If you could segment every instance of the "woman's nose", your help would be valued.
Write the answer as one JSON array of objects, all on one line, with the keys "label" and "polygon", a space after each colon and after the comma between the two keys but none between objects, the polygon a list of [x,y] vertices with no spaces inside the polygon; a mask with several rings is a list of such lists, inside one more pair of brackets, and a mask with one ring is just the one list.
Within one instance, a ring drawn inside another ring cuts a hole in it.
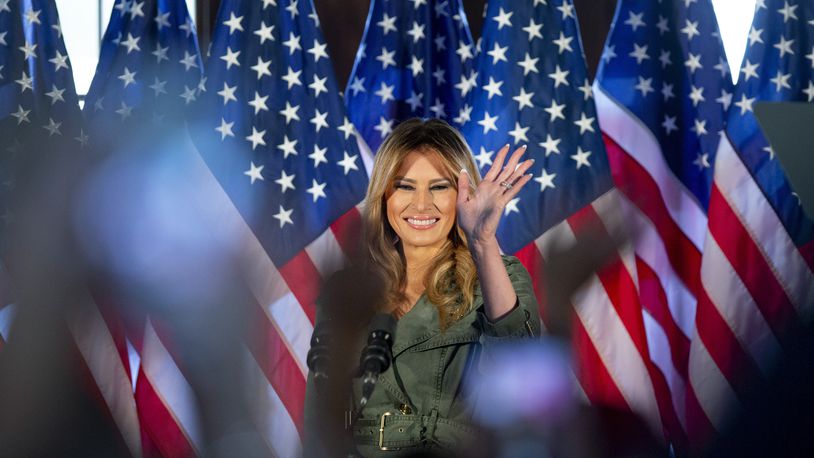
[{"label": "woman's nose", "polygon": [[414,204],[417,210],[421,211],[424,210],[428,210],[432,207],[433,203],[433,197],[432,193],[428,190],[417,190],[414,194]]}]

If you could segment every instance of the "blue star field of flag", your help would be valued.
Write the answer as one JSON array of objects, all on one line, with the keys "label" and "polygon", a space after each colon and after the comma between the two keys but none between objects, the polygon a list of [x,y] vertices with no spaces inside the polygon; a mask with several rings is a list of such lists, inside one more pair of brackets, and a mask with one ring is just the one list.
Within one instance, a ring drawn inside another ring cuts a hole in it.
[{"label": "blue star field of flag", "polygon": [[464,99],[475,86],[474,61],[474,49],[471,35],[460,0],[372,0],[364,34],[345,95],[350,118],[371,149],[375,152],[397,123],[411,117],[438,118],[459,124],[468,119],[469,108],[464,107]]},{"label": "blue star field of flag", "polygon": [[329,224],[361,201],[365,194],[367,178],[356,140],[353,124],[347,118],[313,4],[307,0],[266,0],[253,2],[224,0],[220,7],[210,55],[206,65],[207,91],[199,98],[193,130],[193,137],[204,159],[278,267],[291,259],[328,228]]},{"label": "blue star field of flag", "polygon": [[97,146],[108,144],[115,146],[121,139],[122,127],[139,125],[168,126],[183,118],[185,111],[204,88],[202,77],[202,64],[194,26],[184,0],[161,1],[155,0],[118,0],[114,6],[109,24],[103,39],[99,63],[85,103],[84,111],[89,127],[92,143]]},{"label": "blue star field of flag", "polygon": [[728,114],[727,134],[744,162],[774,208],[789,233],[798,246],[814,240],[814,225],[805,215],[766,139],[759,127],[753,111],[755,103],[761,101],[783,101],[814,102],[814,14],[814,3],[808,1],[758,0],[745,54],[740,71],[740,79],[734,94],[732,107]]},{"label": "blue star field of flag", "polygon": [[19,159],[34,154],[79,151],[87,142],[87,136],[82,129],[81,117],[70,63],[64,43],[56,7],[53,1],[32,0],[27,2],[0,0],[0,226],[14,217],[6,206],[6,197],[15,187],[14,171]]},{"label": "blue star field of flag", "polygon": [[548,229],[595,199],[611,187],[610,171],[599,128],[573,4],[566,0],[492,1],[488,3],[478,64],[476,88],[470,95],[471,117],[461,128],[474,153],[482,174],[492,163],[495,151],[505,144],[507,133],[515,145],[528,145],[526,156],[537,161],[530,171],[535,176],[506,207],[498,232],[498,240],[504,252],[513,253],[533,241]]},{"label": "blue star field of flag", "polygon": [[658,141],[667,164],[676,176],[694,195],[703,208],[707,208],[713,177],[712,167],[725,122],[725,114],[732,102],[732,85],[715,14],[710,0],[664,0],[657,2],[646,0],[622,0],[617,8],[615,26],[609,36],[602,59],[597,79],[602,88],[646,125]]}]

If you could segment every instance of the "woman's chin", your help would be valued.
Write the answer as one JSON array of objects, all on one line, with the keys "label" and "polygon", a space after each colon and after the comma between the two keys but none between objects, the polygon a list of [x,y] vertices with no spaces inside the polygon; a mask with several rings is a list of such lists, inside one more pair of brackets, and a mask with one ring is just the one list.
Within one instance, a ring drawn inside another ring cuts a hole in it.
[{"label": "woman's chin", "polygon": [[412,236],[402,237],[402,242],[405,248],[440,248],[442,246],[446,239],[445,237],[431,236],[431,234],[421,234],[418,236]]}]

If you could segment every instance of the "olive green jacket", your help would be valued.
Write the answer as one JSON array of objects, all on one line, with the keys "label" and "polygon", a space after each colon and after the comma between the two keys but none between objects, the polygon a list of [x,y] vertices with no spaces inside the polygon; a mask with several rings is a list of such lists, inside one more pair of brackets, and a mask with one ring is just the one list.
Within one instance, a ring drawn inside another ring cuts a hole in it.
[{"label": "olive green jacket", "polygon": [[[514,309],[496,322],[490,322],[483,310],[483,298],[479,286],[475,292],[475,303],[472,311],[453,324],[444,332],[440,331],[437,308],[423,294],[409,312],[398,321],[392,351],[394,364],[379,377],[377,385],[369,401],[352,426],[352,432],[357,449],[364,456],[396,456],[414,453],[423,448],[459,449],[471,441],[473,430],[468,426],[471,416],[471,403],[467,401],[462,381],[474,371],[479,370],[479,362],[496,342],[540,335],[540,321],[537,303],[529,274],[516,257],[504,256],[503,261],[519,301]],[[305,439],[304,448],[306,456],[321,455],[340,455],[335,451],[317,452],[320,433],[312,430],[315,409],[313,381],[309,375],[305,411]],[[361,383],[354,383],[354,405],[358,405]]]}]

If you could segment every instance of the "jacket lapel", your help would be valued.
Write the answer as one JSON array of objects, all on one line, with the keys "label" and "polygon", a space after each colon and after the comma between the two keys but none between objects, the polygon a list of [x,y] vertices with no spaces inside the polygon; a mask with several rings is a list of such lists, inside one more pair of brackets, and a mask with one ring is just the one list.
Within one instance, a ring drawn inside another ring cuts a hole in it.
[{"label": "jacket lapel", "polygon": [[426,295],[422,295],[410,311],[403,316],[398,322],[395,338],[392,350],[394,358],[408,349],[426,341],[440,332],[436,307],[427,300]]},{"label": "jacket lapel", "polygon": [[392,352],[394,357],[408,350],[415,351],[423,351],[444,346],[478,341],[480,334],[478,330],[474,325],[476,320],[476,311],[482,304],[481,290],[476,288],[472,310],[442,333],[439,327],[438,312],[436,306],[429,302],[425,294],[421,296],[414,307],[399,320]]}]

